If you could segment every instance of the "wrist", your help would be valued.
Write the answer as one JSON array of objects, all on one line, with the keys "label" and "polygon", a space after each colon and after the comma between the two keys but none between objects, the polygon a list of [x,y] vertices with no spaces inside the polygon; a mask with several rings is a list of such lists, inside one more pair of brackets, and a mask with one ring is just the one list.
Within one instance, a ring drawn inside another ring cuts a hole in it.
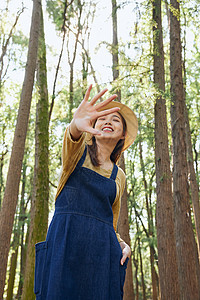
[{"label": "wrist", "polygon": [[74,119],[73,119],[70,124],[69,129],[70,134],[73,140],[75,140],[75,141],[79,139],[82,134],[82,130],[81,132],[77,127]]}]

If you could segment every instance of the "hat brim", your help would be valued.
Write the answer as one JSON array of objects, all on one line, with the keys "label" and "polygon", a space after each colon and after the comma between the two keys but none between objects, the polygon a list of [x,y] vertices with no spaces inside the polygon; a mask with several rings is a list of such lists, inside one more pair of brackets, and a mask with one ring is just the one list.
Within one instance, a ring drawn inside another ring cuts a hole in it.
[{"label": "hat brim", "polygon": [[[100,109],[99,111],[101,111],[116,107],[118,107],[120,108],[119,112],[123,117],[125,119],[127,128],[126,132],[125,141],[124,145],[123,150],[124,151],[133,143],[137,135],[138,127],[138,122],[137,118],[135,114],[129,107],[125,105],[120,102],[113,101],[108,104]],[[87,133],[87,140],[88,142],[91,141],[92,135]]]}]

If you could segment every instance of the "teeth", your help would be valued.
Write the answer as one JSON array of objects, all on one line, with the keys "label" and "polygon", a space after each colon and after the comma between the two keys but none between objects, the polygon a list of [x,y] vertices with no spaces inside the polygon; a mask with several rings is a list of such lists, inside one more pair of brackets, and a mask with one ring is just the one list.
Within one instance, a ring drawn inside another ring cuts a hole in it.
[{"label": "teeth", "polygon": [[103,127],[103,131],[107,130],[105,131],[112,131],[110,132],[114,131],[110,128],[106,128],[108,127],[104,128]]}]

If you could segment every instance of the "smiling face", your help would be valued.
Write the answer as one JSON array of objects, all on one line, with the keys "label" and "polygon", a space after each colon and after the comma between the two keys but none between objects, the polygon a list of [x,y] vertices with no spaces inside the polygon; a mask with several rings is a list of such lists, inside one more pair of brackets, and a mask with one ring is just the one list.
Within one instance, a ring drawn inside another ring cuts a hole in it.
[{"label": "smiling face", "polygon": [[98,136],[98,138],[107,138],[111,139],[117,143],[120,139],[124,138],[124,134],[122,118],[120,114],[117,112],[98,118],[95,124],[95,129],[99,130],[101,132],[101,136]]}]

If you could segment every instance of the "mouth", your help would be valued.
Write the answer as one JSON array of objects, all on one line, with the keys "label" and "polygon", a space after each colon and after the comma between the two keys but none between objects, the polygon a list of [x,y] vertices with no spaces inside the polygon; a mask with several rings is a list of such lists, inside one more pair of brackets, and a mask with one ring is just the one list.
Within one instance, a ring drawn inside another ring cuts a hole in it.
[{"label": "mouth", "polygon": [[105,132],[113,132],[114,131],[112,127],[106,126],[102,128],[102,131]]}]

